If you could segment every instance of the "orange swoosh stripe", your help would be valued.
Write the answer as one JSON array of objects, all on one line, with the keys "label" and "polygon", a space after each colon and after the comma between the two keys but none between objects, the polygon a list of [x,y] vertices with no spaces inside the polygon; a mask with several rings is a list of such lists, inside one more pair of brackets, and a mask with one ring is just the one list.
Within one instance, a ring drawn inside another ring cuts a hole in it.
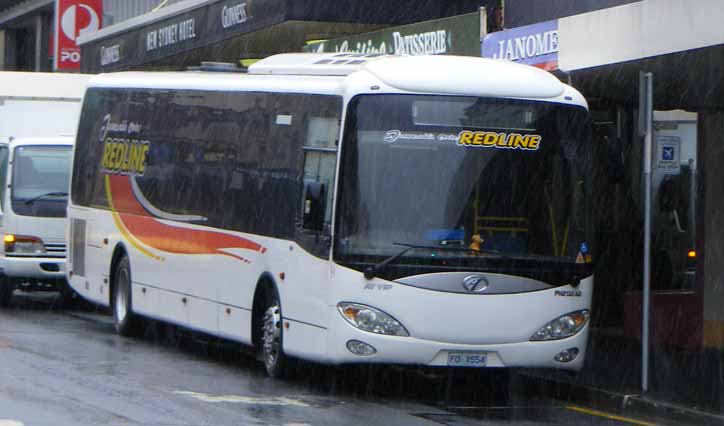
[{"label": "orange swoosh stripe", "polygon": [[135,198],[128,176],[114,175],[109,177],[110,187],[113,197],[113,202],[116,209],[121,211],[120,219],[127,230],[136,238],[146,245],[161,251],[179,254],[216,254],[233,257],[248,263],[251,261],[240,256],[222,251],[226,249],[244,249],[263,253],[267,250],[260,245],[248,239],[219,232],[193,229],[169,225],[161,222],[151,216]]},{"label": "orange swoosh stripe", "polygon": [[147,250],[131,235],[122,222],[119,215],[116,210],[110,184],[109,176],[105,175],[105,183],[106,193],[114,222],[117,228],[128,242],[141,253],[157,260],[161,260],[163,259]]}]

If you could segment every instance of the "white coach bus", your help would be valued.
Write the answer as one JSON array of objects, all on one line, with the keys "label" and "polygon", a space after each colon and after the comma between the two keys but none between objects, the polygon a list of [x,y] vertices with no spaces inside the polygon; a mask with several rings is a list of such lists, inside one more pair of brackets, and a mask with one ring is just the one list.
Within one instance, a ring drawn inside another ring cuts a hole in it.
[{"label": "white coach bus", "polygon": [[270,57],[250,67],[247,74],[201,72],[112,74],[93,77],[86,92],[76,141],[69,213],[69,279],[73,288],[88,299],[112,308],[118,333],[131,334],[145,316],[257,346],[270,376],[282,374],[291,357],[333,364],[376,363],[463,367],[536,367],[580,370],[585,354],[593,283],[591,257],[591,160],[586,102],[578,92],[542,70],[510,63],[463,57],[392,57],[352,54],[290,54]]}]

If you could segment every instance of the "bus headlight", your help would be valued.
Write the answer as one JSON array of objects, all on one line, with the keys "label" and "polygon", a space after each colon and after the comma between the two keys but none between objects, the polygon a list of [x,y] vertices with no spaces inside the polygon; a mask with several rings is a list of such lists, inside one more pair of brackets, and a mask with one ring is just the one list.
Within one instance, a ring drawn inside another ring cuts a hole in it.
[{"label": "bus headlight", "polygon": [[586,310],[581,310],[564,315],[549,322],[536,332],[530,339],[532,341],[537,341],[556,340],[566,338],[577,334],[586,324],[589,318],[589,312]]},{"label": "bus headlight", "polygon": [[405,327],[392,317],[381,310],[368,306],[360,304],[347,302],[342,302],[338,304],[338,309],[344,319],[352,325],[357,328],[368,332],[386,335],[401,336],[410,336]]},{"label": "bus headlight", "polygon": [[4,247],[6,253],[21,254],[45,254],[45,248],[42,239],[32,236],[28,236],[9,234],[4,234]]}]

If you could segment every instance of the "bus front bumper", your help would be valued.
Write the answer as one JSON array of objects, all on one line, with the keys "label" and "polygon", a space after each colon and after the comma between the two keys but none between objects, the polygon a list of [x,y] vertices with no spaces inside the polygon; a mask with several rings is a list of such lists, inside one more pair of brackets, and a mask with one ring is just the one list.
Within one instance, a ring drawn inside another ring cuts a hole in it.
[{"label": "bus front bumper", "polygon": [[54,280],[65,279],[66,273],[66,259],[55,257],[13,257],[4,256],[1,258],[2,268],[6,276],[13,278],[21,278],[41,280]]},{"label": "bus front bumper", "polygon": [[[330,362],[337,364],[366,363],[399,364],[439,367],[463,366],[493,368],[545,368],[578,371],[583,367],[589,330],[588,324],[576,335],[559,340],[543,341],[528,341],[502,344],[480,345],[470,345],[440,342],[420,339],[413,336],[408,337],[388,336],[365,332],[344,323],[329,330],[329,338]],[[376,352],[372,355],[362,356],[354,354],[347,346],[350,341],[362,342],[373,347]],[[477,356],[478,363],[467,365],[460,365],[460,357],[465,355]],[[576,356],[565,362],[558,361],[555,357],[565,352],[570,353],[576,352]]]}]

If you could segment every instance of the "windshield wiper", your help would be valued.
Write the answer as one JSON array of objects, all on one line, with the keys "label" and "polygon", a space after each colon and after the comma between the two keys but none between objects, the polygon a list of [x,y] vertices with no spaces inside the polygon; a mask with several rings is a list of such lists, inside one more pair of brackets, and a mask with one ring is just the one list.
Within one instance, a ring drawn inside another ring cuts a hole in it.
[{"label": "windshield wiper", "polygon": [[477,250],[466,247],[443,246],[427,245],[422,245],[403,243],[394,242],[393,245],[406,247],[403,250],[373,266],[365,267],[364,274],[365,278],[369,280],[374,278],[391,263],[398,259],[412,249],[424,249],[450,251],[460,251],[487,254],[499,255],[499,251],[489,250]]},{"label": "windshield wiper", "polygon": [[541,262],[569,266],[574,266],[577,268],[585,268],[589,265],[576,264],[570,259],[543,255],[529,254],[516,254],[502,253],[496,250],[478,250],[463,246],[459,247],[451,246],[422,245],[394,242],[393,245],[402,246],[404,249],[388,258],[374,265],[364,269],[364,275],[366,279],[371,280],[380,274],[388,265],[397,260],[408,252],[413,249],[420,249],[464,252],[481,255],[481,259],[487,258],[496,260]]},{"label": "windshield wiper", "polygon": [[25,201],[25,204],[28,205],[38,200],[43,198],[56,196],[57,197],[67,197],[69,193],[65,192],[49,192],[37,196],[28,200]]},{"label": "windshield wiper", "polygon": [[408,246],[401,251],[394,255],[373,266],[366,267],[364,271],[364,275],[367,280],[370,280],[374,278],[390,263],[398,259],[406,253],[416,247],[414,246]]},{"label": "windshield wiper", "polygon": [[391,244],[411,248],[426,249],[448,251],[453,251],[470,252],[484,254],[501,255],[500,251],[496,250],[484,249],[474,249],[469,247],[463,246],[439,245],[423,245],[403,243],[398,243],[396,242]]}]

